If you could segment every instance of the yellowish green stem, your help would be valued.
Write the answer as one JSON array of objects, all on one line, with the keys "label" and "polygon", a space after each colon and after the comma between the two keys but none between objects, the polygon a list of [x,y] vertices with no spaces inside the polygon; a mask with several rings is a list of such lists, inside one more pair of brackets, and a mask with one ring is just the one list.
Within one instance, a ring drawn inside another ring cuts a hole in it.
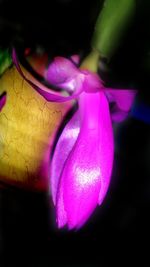
[{"label": "yellowish green stem", "polygon": [[93,49],[83,61],[80,67],[80,69],[82,69],[89,70],[93,72],[97,72],[98,68],[98,64],[100,56],[99,52],[97,50]]},{"label": "yellowish green stem", "polygon": [[103,7],[97,19],[93,36],[92,41],[92,47],[98,50],[101,54],[102,55],[107,58],[110,59],[117,49],[128,27],[132,21],[134,17],[136,9],[136,0],[105,0],[104,3]]}]

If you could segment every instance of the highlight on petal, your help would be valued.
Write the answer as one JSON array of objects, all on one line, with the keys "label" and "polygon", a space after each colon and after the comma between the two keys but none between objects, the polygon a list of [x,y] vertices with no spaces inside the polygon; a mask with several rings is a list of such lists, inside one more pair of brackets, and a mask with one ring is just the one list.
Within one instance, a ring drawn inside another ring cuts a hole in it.
[{"label": "highlight on petal", "polygon": [[67,124],[63,130],[62,134],[61,134],[57,143],[55,149],[51,163],[50,180],[50,186],[52,194],[52,197],[54,205],[56,205],[56,195],[58,190],[58,186],[61,174],[64,167],[65,162],[73,147],[77,139],[79,132],[79,112],[77,111],[73,116],[69,122]]},{"label": "highlight on petal", "polygon": [[[60,218],[62,216],[60,207],[62,207],[62,202],[67,219],[69,229],[81,227],[91,215],[98,203],[101,203],[106,194],[109,184],[113,161],[113,135],[108,103],[106,98],[103,92],[100,92],[92,94],[88,93],[83,93],[80,97],[81,127],[77,140],[65,164],[62,174],[57,196],[57,217]],[[59,224],[61,225],[61,220],[59,220]]]},{"label": "highlight on petal", "polygon": [[4,106],[6,102],[6,93],[5,92],[1,95],[0,96],[0,112]]},{"label": "highlight on petal", "polygon": [[128,113],[130,110],[134,101],[136,94],[136,90],[118,89],[106,88],[105,93],[107,97],[110,102],[115,102],[115,106],[113,108],[111,114],[112,112],[112,120],[115,121],[119,122],[123,120],[127,117]]},{"label": "highlight on petal", "polygon": [[[77,90],[74,94],[70,96],[66,96],[66,97],[59,94],[55,94],[51,93],[49,89],[44,87],[41,84],[41,87],[37,86],[37,85],[27,78],[26,77],[23,73],[19,64],[15,50],[16,49],[13,49],[12,54],[13,63],[14,63],[17,69],[20,74],[26,81],[28,83],[41,95],[48,101],[53,102],[63,102],[75,99],[80,95],[83,90],[82,86],[80,86],[79,86]],[[78,84],[80,85],[80,83]]]}]

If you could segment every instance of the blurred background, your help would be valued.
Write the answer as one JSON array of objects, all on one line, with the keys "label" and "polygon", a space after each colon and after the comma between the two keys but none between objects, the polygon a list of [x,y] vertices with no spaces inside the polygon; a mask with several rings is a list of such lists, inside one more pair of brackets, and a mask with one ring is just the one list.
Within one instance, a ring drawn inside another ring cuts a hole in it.
[{"label": "blurred background", "polygon": [[[57,230],[54,220],[54,210],[46,194],[30,192],[12,187],[0,189],[0,266],[46,266],[79,267],[108,266],[113,265],[122,266],[122,264],[131,265],[141,264],[141,266],[150,266],[149,250],[150,226],[149,214],[150,210],[150,129],[148,121],[150,117],[150,85],[150,2],[146,1],[137,1],[136,17],[125,36],[116,53],[108,64],[104,72],[100,70],[107,84],[113,86],[125,88],[132,87],[138,89],[137,101],[144,103],[148,108],[146,121],[137,119],[132,112],[126,121],[118,125],[114,125],[116,147],[112,181],[106,198],[102,206],[98,208],[85,226],[77,232],[68,232],[64,230]],[[97,17],[103,3],[101,0],[85,1],[76,0],[34,1],[0,0],[0,49],[9,48],[13,45],[22,49],[29,47],[34,49],[40,48],[47,52],[50,58],[56,55],[68,56],[77,53],[83,57],[90,51],[90,42]]]}]

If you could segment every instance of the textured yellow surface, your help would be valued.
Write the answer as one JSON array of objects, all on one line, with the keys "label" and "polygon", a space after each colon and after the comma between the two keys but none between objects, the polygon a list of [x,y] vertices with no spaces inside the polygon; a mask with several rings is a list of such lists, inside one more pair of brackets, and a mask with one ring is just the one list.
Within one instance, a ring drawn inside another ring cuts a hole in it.
[{"label": "textured yellow surface", "polygon": [[[7,92],[7,97],[6,104],[0,114],[0,180],[32,189],[38,189],[42,190],[47,187],[49,159],[51,147],[54,135],[63,118],[64,115],[70,106],[70,103],[62,103],[60,104],[48,102],[26,83],[14,67],[13,67],[4,74],[0,80],[0,94],[5,91]],[[24,71],[29,79],[32,77]]]}]

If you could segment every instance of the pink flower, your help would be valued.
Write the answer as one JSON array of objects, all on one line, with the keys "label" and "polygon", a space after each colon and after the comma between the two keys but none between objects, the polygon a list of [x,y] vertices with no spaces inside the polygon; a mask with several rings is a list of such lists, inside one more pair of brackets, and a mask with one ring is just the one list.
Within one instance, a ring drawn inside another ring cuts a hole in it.
[{"label": "pink flower", "polygon": [[[114,152],[114,143],[113,136],[112,121],[122,121],[127,115],[133,102],[135,94],[135,90],[115,90],[111,88],[105,88],[101,80],[98,75],[87,70],[80,70],[71,60],[57,56],[45,73],[45,77],[50,84],[54,84],[60,88],[69,92],[70,96],[63,96],[60,94],[51,94],[48,89],[41,88],[36,85],[25,77],[21,70],[16,57],[15,51],[13,49],[13,60],[18,70],[27,82],[45,98],[49,101],[54,101],[61,102],[76,99],[78,103],[78,109],[74,114],[63,130],[57,143],[55,149],[51,162],[50,181],[53,202],[56,207],[57,224],[59,228],[67,225],[69,229],[80,228],[87,220],[91,215],[96,207],[102,203],[106,195],[110,182],[113,164]],[[110,114],[109,102],[114,102],[114,106]]]},{"label": "pink flower", "polygon": [[5,92],[1,95],[0,96],[0,112],[4,106],[6,102],[6,93]]}]

